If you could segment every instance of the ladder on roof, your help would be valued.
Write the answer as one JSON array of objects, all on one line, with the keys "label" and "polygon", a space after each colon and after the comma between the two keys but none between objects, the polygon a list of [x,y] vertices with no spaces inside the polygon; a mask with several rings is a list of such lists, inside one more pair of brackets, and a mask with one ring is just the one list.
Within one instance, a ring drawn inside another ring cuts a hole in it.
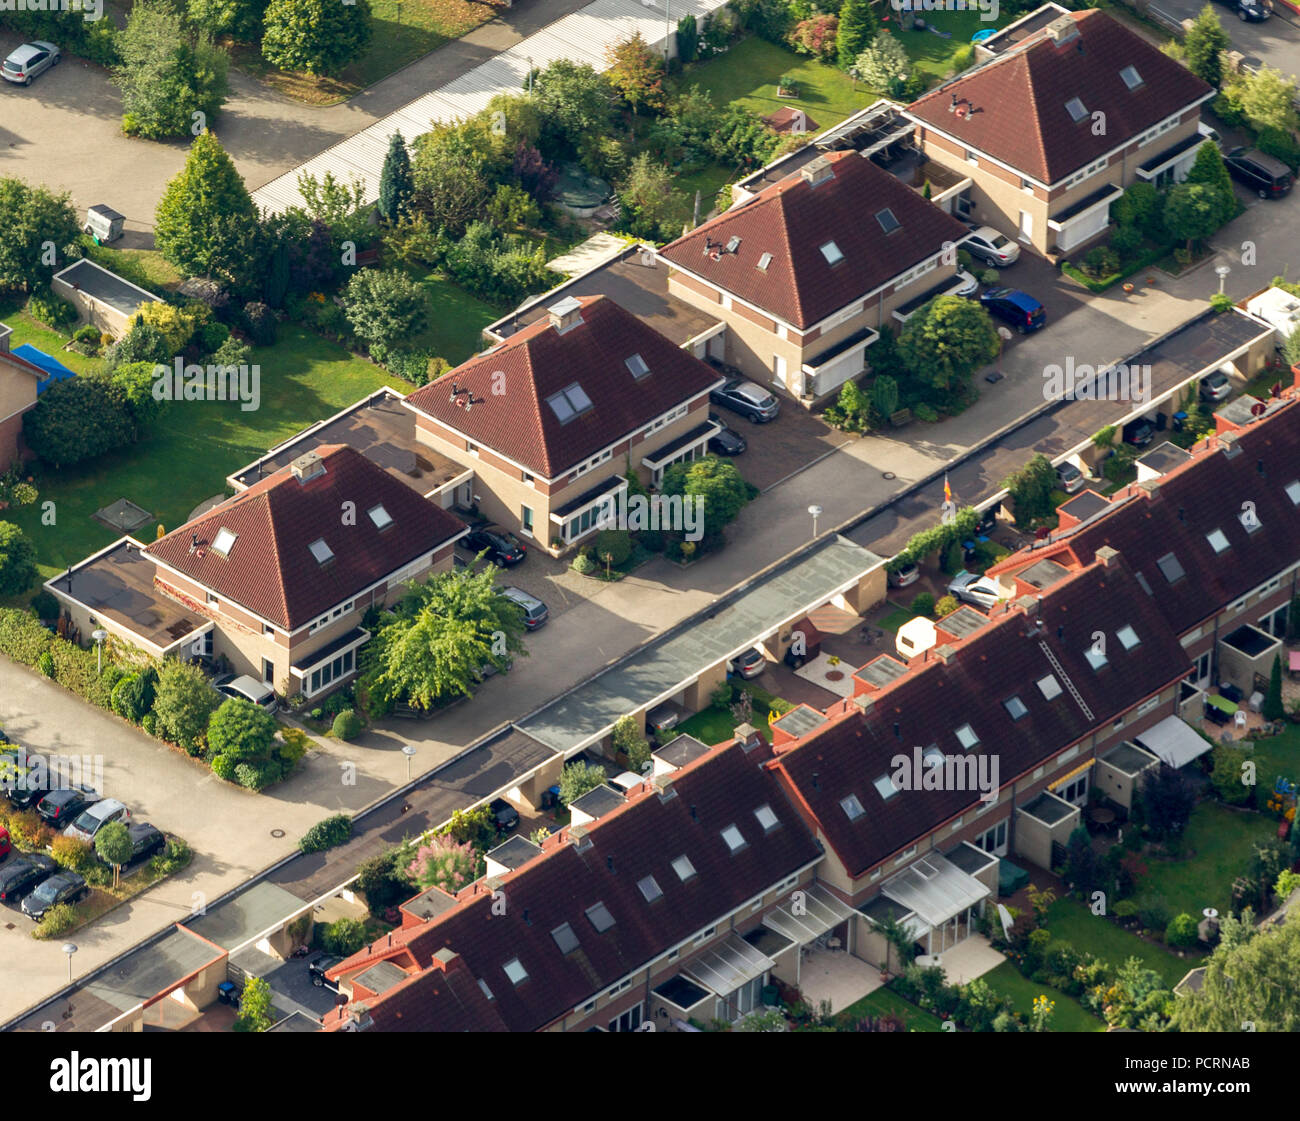
[{"label": "ladder on roof", "polygon": [[1078,705],[1089,721],[1094,721],[1094,715],[1075,686],[1070,677],[1066,674],[1059,661],[1050,649],[1045,641],[1040,640],[1039,645],[1060,680],[1070,695]]}]

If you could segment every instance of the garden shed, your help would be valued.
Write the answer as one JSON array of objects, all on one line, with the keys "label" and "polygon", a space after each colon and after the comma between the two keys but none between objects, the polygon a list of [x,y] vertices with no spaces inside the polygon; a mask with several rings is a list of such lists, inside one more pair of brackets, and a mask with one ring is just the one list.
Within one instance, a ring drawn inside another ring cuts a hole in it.
[{"label": "garden shed", "polygon": [[125,333],[132,317],[145,303],[162,302],[159,297],[133,284],[107,269],[87,259],[82,259],[66,267],[52,278],[51,287],[56,294],[72,303],[81,319],[118,339]]}]

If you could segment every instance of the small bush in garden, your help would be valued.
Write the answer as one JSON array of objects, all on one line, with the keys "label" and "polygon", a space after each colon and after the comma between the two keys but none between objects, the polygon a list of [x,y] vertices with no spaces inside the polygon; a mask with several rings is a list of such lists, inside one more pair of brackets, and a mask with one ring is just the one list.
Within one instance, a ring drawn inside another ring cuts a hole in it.
[{"label": "small bush in garden", "polygon": [[937,618],[942,618],[957,610],[960,605],[956,598],[950,595],[945,595],[939,599],[935,605],[935,614]]},{"label": "small bush in garden", "polygon": [[595,544],[595,556],[603,562],[607,554],[611,555],[610,563],[614,566],[618,566],[628,560],[631,554],[632,546],[630,535],[627,530],[609,529],[598,533]]},{"label": "small bush in garden", "polygon": [[230,782],[236,781],[235,774],[238,761],[235,757],[223,754],[218,754],[212,758],[210,765],[212,773],[220,779]]},{"label": "small bush in garden", "polygon": [[1112,910],[1115,917],[1122,920],[1132,918],[1136,916],[1138,912],[1138,906],[1136,901],[1126,899],[1116,902]]},{"label": "small bush in garden", "polygon": [[1141,232],[1132,226],[1120,226],[1113,234],[1110,241],[1111,248],[1122,258],[1132,257],[1140,248],[1143,240]]},{"label": "small bush in garden", "polygon": [[589,556],[584,553],[579,553],[574,559],[571,566],[574,571],[581,575],[589,575],[597,568],[596,564]]},{"label": "small bush in garden", "polygon": [[90,324],[84,324],[73,333],[73,341],[94,348],[99,346],[101,337],[100,332],[96,327]]},{"label": "small bush in garden", "polygon": [[328,817],[310,828],[299,841],[299,850],[304,853],[319,852],[346,843],[352,835],[352,820],[348,815],[341,814]]},{"label": "small bush in garden", "polygon": [[333,721],[332,732],[335,737],[343,741],[348,741],[356,737],[361,731],[361,720],[352,709],[346,709],[338,714]]},{"label": "small bush in garden", "polygon": [[324,715],[324,711],[322,707],[318,706],[310,710],[310,715],[312,719],[319,721],[323,719]]},{"label": "small bush in garden", "polygon": [[914,614],[929,617],[933,616],[935,609],[935,600],[933,595],[926,592],[922,592],[915,596],[911,605],[911,609]]},{"label": "small bush in garden", "polygon": [[55,676],[55,664],[53,656],[51,652],[47,650],[41,654],[36,663],[36,667],[45,677],[52,678]]},{"label": "small bush in garden", "polygon": [[924,403],[916,404],[911,410],[915,418],[925,423],[937,423],[939,419],[939,415],[934,408]]},{"label": "small bush in garden", "polygon": [[60,835],[54,838],[51,844],[51,855],[59,865],[74,872],[83,873],[96,863],[91,845],[87,842],[71,837]]},{"label": "small bush in garden", "polygon": [[1198,939],[1197,926],[1197,920],[1191,915],[1187,913],[1181,913],[1169,922],[1165,930],[1165,941],[1169,946],[1177,948],[1187,948],[1195,945]]},{"label": "small bush in garden", "polygon": [[355,919],[342,918],[316,927],[316,935],[321,949],[328,954],[345,957],[350,956],[360,950],[366,943],[367,937],[364,923]]},{"label": "small bush in garden", "polygon": [[206,355],[215,355],[231,337],[230,330],[225,324],[216,321],[212,321],[203,325],[198,332],[198,343],[201,354]]},{"label": "small bush in garden", "polygon": [[997,269],[993,268],[987,268],[980,273],[978,278],[981,283],[988,287],[996,286],[1000,284],[1000,275]]},{"label": "small bush in garden", "polygon": [[1171,918],[1166,902],[1158,897],[1139,907],[1138,916],[1139,920],[1145,928],[1154,932],[1163,932],[1169,924]]},{"label": "small bush in garden", "polygon": [[363,862],[358,868],[358,877],[353,886],[364,896],[371,915],[379,916],[388,908],[400,904],[413,896],[417,889],[405,869],[406,859],[401,848],[395,847]]},{"label": "small bush in garden", "polygon": [[187,865],[192,858],[192,851],[186,842],[178,838],[169,838],[164,849],[153,857],[151,861],[151,868],[157,875],[169,875]]},{"label": "small bush in garden", "polygon": [[276,342],[277,326],[274,313],[270,307],[259,301],[251,301],[244,306],[244,320],[249,335],[255,346],[271,346]]},{"label": "small bush in garden", "polygon": [[42,589],[30,600],[30,605],[37,618],[44,620],[55,620],[60,612],[59,604],[56,598],[46,590]]},{"label": "small bush in garden", "polygon": [[257,792],[280,779],[281,771],[278,762],[264,760],[250,763],[244,762],[238,763],[235,769],[235,780],[239,785]]},{"label": "small bush in garden", "polygon": [[144,714],[141,720],[141,726],[145,733],[151,736],[157,736],[157,716],[151,711]]},{"label": "small bush in garden", "polygon": [[346,692],[336,692],[328,697],[322,704],[322,710],[326,717],[333,718],[350,706]]},{"label": "small bush in garden", "polygon": [[72,905],[63,902],[48,909],[33,933],[36,937],[43,938],[54,937],[65,933],[75,927],[78,921],[75,909]]},{"label": "small bush in garden", "polygon": [[71,304],[57,296],[47,288],[33,293],[28,302],[27,310],[34,318],[43,323],[56,328],[64,328],[70,326],[78,318],[76,310]]}]

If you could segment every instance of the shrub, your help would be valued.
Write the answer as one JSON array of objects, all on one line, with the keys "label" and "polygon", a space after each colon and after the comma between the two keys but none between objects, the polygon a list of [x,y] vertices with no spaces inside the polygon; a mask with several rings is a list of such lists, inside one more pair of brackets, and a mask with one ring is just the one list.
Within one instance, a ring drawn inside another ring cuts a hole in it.
[{"label": "shrub", "polygon": [[248,364],[251,356],[251,349],[245,344],[232,336],[225,340],[211,356],[212,364],[237,367]]},{"label": "shrub", "polygon": [[30,606],[36,617],[42,620],[55,620],[60,613],[60,606],[58,600],[48,590],[42,589],[30,599]]},{"label": "shrub", "polygon": [[1127,258],[1136,253],[1141,246],[1143,241],[1141,232],[1132,226],[1123,226],[1116,229],[1110,240],[1110,247],[1122,258]]},{"label": "shrub", "polygon": [[94,348],[99,347],[101,336],[99,329],[91,324],[84,324],[73,333],[73,341]]},{"label": "shrub", "polygon": [[956,598],[950,595],[945,595],[939,599],[935,605],[934,611],[937,618],[942,618],[957,610],[960,605]]},{"label": "shrub", "polygon": [[1169,946],[1179,948],[1187,948],[1195,945],[1198,939],[1197,920],[1191,915],[1187,913],[1181,913],[1170,921],[1165,930],[1165,941]]},{"label": "shrub", "polygon": [[277,327],[274,313],[268,305],[259,301],[249,301],[243,309],[243,318],[249,336],[255,345],[264,347],[273,345],[276,341]]},{"label": "shrub", "polygon": [[35,667],[46,677],[51,678],[55,677],[55,662],[52,654],[48,649],[40,654]]},{"label": "shrub", "polygon": [[48,909],[33,933],[40,938],[50,938],[66,933],[78,925],[78,919],[74,906],[63,902]]},{"label": "shrub", "polygon": [[912,411],[913,415],[916,419],[926,423],[937,423],[939,419],[939,414],[934,408],[924,403],[920,403],[913,406]]},{"label": "shrub", "polygon": [[332,733],[339,740],[348,741],[356,737],[361,732],[361,721],[353,709],[345,709],[335,717],[332,726]]},{"label": "shrub", "polygon": [[198,332],[198,344],[202,355],[215,355],[231,337],[230,329],[224,324],[213,320],[203,325]]},{"label": "shrub", "polygon": [[157,676],[156,670],[151,666],[139,673],[127,673],[112,690],[111,702],[114,713],[138,725],[152,706],[154,696],[154,686]]},{"label": "shrub", "polygon": [[248,789],[259,791],[282,778],[281,768],[278,760],[262,760],[254,762],[239,762],[235,768],[235,782]]},{"label": "shrub", "polygon": [[1138,913],[1138,904],[1132,900],[1125,899],[1116,902],[1112,910],[1115,917],[1119,919],[1127,919],[1135,917]]},{"label": "shrub", "polygon": [[34,319],[60,330],[77,321],[78,314],[71,304],[55,295],[50,289],[46,288],[34,291],[29,299],[27,309]]},{"label": "shrub", "polygon": [[417,889],[406,870],[402,850],[396,847],[365,861],[359,866],[355,889],[364,895],[368,907],[372,915],[382,915],[384,911],[403,902],[414,894]]},{"label": "shrub", "polygon": [[1117,252],[1110,247],[1098,246],[1089,251],[1084,258],[1083,270],[1089,275],[1095,278],[1099,278],[1111,275],[1117,271],[1119,266],[1119,257]]},{"label": "shrub", "polygon": [[231,782],[236,782],[236,769],[238,765],[238,761],[235,757],[223,754],[217,754],[211,759],[210,766],[212,773],[218,778],[224,781]]},{"label": "shrub", "polygon": [[157,736],[157,717],[155,713],[151,711],[144,714],[141,719],[140,724],[143,731],[150,736]]},{"label": "shrub", "polygon": [[586,553],[579,553],[572,562],[571,566],[574,571],[582,575],[588,575],[595,571],[597,567],[596,563]]},{"label": "shrub", "polygon": [[839,22],[835,15],[818,15],[799,22],[790,33],[789,43],[798,53],[812,56],[823,63],[833,63],[837,55],[837,46],[836,39]]},{"label": "shrub", "polygon": [[630,535],[627,530],[610,529],[599,532],[595,542],[594,556],[603,565],[608,554],[610,564],[617,566],[627,561],[631,555],[632,547]]},{"label": "shrub", "polygon": [[1162,897],[1157,897],[1150,900],[1144,905],[1139,906],[1138,917],[1143,926],[1152,931],[1164,931],[1170,922],[1168,906]]},{"label": "shrub", "polygon": [[367,942],[365,924],[359,920],[348,918],[341,918],[329,923],[316,927],[316,937],[322,950],[331,955],[347,957],[359,951]]},{"label": "shrub", "polygon": [[935,600],[933,595],[923,591],[914,597],[911,604],[911,609],[914,614],[929,617],[934,616],[935,606]]},{"label": "shrub", "polygon": [[35,665],[42,652],[46,651],[53,640],[50,632],[27,611],[11,608],[0,608],[0,652],[26,665]]},{"label": "shrub", "polygon": [[192,851],[186,842],[178,838],[169,838],[166,843],[165,848],[151,859],[151,868],[157,875],[169,875],[185,867],[192,858]]},{"label": "shrub", "polygon": [[51,855],[59,865],[74,872],[83,873],[96,863],[93,850],[89,843],[75,838],[61,835],[55,837],[51,844]]},{"label": "shrub", "polygon": [[337,814],[322,820],[308,830],[299,842],[299,850],[304,853],[319,852],[346,843],[352,835],[352,818],[345,814]]},{"label": "shrub", "polygon": [[51,841],[54,835],[53,830],[48,827],[33,809],[9,813],[8,826],[12,841],[21,848],[43,850]]}]

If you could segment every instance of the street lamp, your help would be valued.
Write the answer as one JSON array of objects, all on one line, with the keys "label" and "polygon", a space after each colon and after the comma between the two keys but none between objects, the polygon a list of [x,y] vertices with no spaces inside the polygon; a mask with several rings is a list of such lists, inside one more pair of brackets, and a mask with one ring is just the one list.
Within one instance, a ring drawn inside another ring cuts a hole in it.
[{"label": "street lamp", "polygon": [[91,634],[96,644],[97,652],[97,672],[102,674],[102,654],[103,644],[109,633],[102,629],[97,629]]},{"label": "street lamp", "polygon": [[408,743],[401,750],[406,759],[406,775],[408,784],[411,778],[411,761],[416,753],[416,748]]},{"label": "street lamp", "polygon": [[1226,264],[1221,264],[1216,267],[1215,271],[1219,279],[1219,293],[1223,295],[1226,277],[1230,274],[1231,268]]},{"label": "street lamp", "polygon": [[69,985],[72,981],[72,957],[78,950],[78,946],[72,942],[63,943],[62,950],[67,956],[68,962],[68,975]]},{"label": "street lamp", "polygon": [[823,507],[816,504],[808,506],[808,512],[813,516],[813,536],[815,539],[817,535],[818,519],[823,513]]}]

